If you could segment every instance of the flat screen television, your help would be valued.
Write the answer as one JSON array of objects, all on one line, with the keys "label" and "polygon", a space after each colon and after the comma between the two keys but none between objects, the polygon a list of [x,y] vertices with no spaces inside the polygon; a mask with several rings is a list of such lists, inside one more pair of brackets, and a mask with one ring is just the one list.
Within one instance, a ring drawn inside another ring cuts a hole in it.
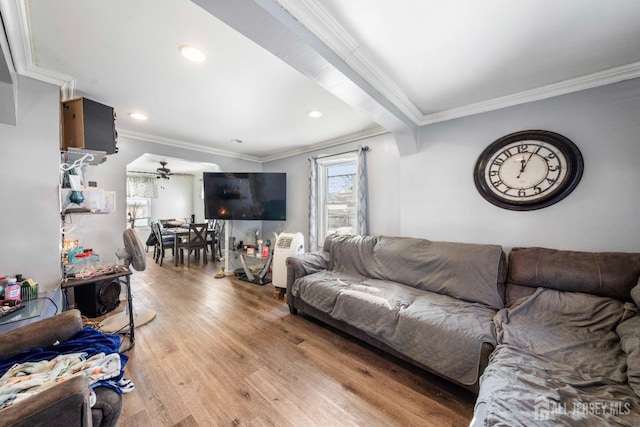
[{"label": "flat screen television", "polygon": [[205,172],[203,176],[204,188],[204,196],[205,218],[210,219],[286,221],[286,173],[239,173]]}]

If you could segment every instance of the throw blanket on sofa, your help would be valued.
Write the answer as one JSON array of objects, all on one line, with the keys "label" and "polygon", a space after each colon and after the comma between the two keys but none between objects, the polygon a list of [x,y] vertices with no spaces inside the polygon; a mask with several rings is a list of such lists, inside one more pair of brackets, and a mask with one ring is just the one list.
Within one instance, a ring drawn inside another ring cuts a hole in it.
[{"label": "throw blanket on sofa", "polygon": [[36,362],[27,362],[15,365],[0,378],[0,409],[4,409],[17,402],[39,393],[51,387],[60,382],[65,381],[76,375],[84,375],[88,377],[91,384],[119,376],[121,363],[119,353],[108,354],[100,353],[88,358],[85,353],[73,353],[58,356],[51,360],[44,360]]},{"label": "throw blanket on sofa", "polygon": [[[68,340],[62,343],[57,343],[45,348],[36,348],[24,351],[4,359],[0,359],[0,373],[3,377],[11,378],[11,373],[20,372],[23,368],[29,371],[44,366],[48,366],[47,363],[54,363],[56,367],[52,368],[56,372],[66,372],[65,364],[80,363],[80,358],[87,363],[108,363],[109,369],[106,375],[101,375],[97,370],[90,379],[91,387],[105,386],[121,392],[122,377],[128,358],[126,354],[119,352],[121,341],[120,336],[116,334],[106,334],[89,327],[85,327]],[[133,385],[127,381],[128,389],[132,389]],[[11,397],[5,396],[5,400],[12,401]],[[49,377],[54,377],[53,373],[49,373]],[[36,378],[36,382],[43,378]],[[22,385],[27,388],[28,383]],[[38,364],[44,361],[43,365]]]},{"label": "throw blanket on sofa", "polygon": [[640,425],[640,400],[628,384],[626,370],[626,358],[615,330],[618,324],[634,313],[633,307],[618,300],[580,293],[539,288],[534,294],[517,301],[509,308],[501,310],[494,319],[499,345],[493,353],[481,379],[481,390],[476,405],[486,405],[485,418],[482,425],[528,426],[532,425],[631,426]]},{"label": "throw blanket on sofa", "polygon": [[69,340],[62,343],[54,343],[50,346],[45,348],[35,348],[18,353],[8,358],[0,359],[0,375],[4,375],[6,371],[16,364],[46,360],[50,360],[62,354],[79,353],[84,353],[89,357],[102,353],[108,354],[113,353],[119,353],[121,362],[122,371],[128,360],[128,355],[119,352],[121,341],[120,336],[116,334],[105,334],[90,327],[86,327],[79,331]]},{"label": "throw blanket on sofa", "polygon": [[325,270],[299,279],[294,284],[293,292],[306,302],[335,318],[354,326],[443,375],[465,384],[472,384],[476,381],[482,344],[486,342],[495,345],[492,318],[496,311],[478,303],[471,303],[435,293],[425,291],[393,282],[373,279]]}]

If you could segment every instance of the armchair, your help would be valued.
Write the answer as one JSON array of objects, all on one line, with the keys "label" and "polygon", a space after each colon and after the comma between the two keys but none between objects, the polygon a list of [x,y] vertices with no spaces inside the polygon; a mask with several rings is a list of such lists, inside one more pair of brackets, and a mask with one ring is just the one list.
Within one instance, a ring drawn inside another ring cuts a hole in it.
[{"label": "armchair", "polygon": [[[34,396],[18,402],[0,411],[0,418],[2,425],[21,426],[99,427],[108,427],[115,426],[122,409],[122,395],[107,387],[96,387],[94,391],[96,395],[96,402],[92,408],[89,402],[89,380],[85,377],[75,377],[49,388]],[[70,310],[49,318],[0,334],[0,358],[5,358],[29,349],[51,346],[55,341],[66,342],[82,329],[82,320],[79,310]]]}]

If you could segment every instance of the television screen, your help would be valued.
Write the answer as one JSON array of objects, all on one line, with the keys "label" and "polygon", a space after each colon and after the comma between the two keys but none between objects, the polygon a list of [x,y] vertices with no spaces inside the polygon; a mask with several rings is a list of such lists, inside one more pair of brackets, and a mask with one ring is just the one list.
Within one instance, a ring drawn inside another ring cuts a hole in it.
[{"label": "television screen", "polygon": [[239,173],[205,172],[203,176],[205,216],[206,219],[257,220],[265,220],[282,221],[286,220],[286,173]]}]

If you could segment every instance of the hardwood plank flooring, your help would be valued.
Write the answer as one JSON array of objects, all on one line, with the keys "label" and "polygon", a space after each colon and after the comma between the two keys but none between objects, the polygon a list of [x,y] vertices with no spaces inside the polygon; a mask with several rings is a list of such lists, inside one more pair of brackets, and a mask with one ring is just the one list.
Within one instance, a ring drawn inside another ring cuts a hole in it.
[{"label": "hardwood plank flooring", "polygon": [[259,286],[230,277],[219,279],[213,278],[220,266],[214,263],[175,267],[169,254],[161,268],[148,254],[146,271],[133,273],[131,277],[134,307],[155,309],[158,315],[153,321],[135,329],[136,343],[130,351],[125,376],[134,382],[136,390],[124,396],[124,406],[119,426],[367,426],[467,426],[471,420],[475,396],[467,391],[388,355],[307,317],[291,315],[285,302],[273,297],[273,285]]}]

